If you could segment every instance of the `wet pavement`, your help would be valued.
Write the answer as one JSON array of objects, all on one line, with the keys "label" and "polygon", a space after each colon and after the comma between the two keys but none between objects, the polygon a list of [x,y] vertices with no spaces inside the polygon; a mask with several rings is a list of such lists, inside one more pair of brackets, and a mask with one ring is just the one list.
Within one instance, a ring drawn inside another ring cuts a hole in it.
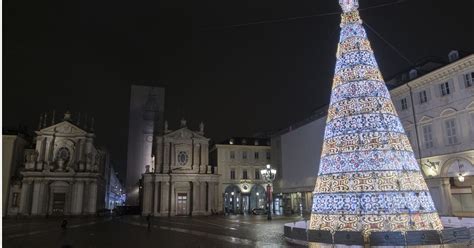
[{"label": "wet pavement", "polygon": [[69,218],[67,230],[61,230],[61,223],[63,219],[3,219],[3,247],[82,247],[188,247],[298,247],[285,241],[283,235],[283,223],[302,220],[301,216],[288,217],[276,216],[269,222],[265,216],[239,215],[229,216],[175,217],[165,218],[152,218],[150,230],[145,217],[135,216],[127,216],[111,218]]}]

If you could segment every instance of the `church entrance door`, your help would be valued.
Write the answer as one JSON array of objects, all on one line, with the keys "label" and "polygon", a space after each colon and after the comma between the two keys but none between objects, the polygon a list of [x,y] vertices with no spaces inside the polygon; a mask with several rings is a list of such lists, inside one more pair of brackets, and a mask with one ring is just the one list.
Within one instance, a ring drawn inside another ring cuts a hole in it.
[{"label": "church entrance door", "polygon": [[177,196],[177,205],[176,203],[177,209],[177,215],[188,215],[187,206],[187,199],[188,201],[187,193],[178,193]]},{"label": "church entrance door", "polygon": [[52,211],[53,215],[63,215],[65,206],[66,194],[64,193],[54,193],[53,196],[53,202]]}]

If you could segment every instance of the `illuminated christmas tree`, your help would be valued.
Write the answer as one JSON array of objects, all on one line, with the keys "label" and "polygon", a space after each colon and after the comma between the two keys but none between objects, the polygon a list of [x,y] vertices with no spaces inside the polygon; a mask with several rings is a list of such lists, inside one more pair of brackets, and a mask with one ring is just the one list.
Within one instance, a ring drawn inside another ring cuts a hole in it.
[{"label": "illuminated christmas tree", "polygon": [[439,230],[443,228],[425,181],[391,99],[379,69],[359,15],[357,0],[339,0],[343,12],[341,16],[341,33],[336,56],[337,58],[330,102],[318,175],[314,192],[310,229],[317,230],[344,231],[363,231],[365,238],[374,231]]}]

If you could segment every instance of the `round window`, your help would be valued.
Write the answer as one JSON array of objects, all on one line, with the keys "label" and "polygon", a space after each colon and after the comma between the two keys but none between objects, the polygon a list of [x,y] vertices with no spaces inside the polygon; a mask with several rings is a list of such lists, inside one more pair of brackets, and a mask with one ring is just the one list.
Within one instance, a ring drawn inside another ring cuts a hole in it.
[{"label": "round window", "polygon": [[187,152],[183,151],[180,151],[177,156],[177,159],[178,165],[183,166],[187,164],[188,160],[188,156]]},{"label": "round window", "polygon": [[57,152],[57,159],[61,159],[66,162],[69,161],[70,157],[70,153],[69,149],[68,149],[65,147],[61,147]]}]

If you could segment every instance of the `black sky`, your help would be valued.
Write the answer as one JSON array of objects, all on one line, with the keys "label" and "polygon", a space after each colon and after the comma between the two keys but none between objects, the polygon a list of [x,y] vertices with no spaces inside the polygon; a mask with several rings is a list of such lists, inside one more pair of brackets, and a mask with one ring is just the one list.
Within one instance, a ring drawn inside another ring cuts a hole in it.
[{"label": "black sky", "polygon": [[[207,136],[218,141],[230,136],[248,136],[257,132],[276,130],[306,117],[315,109],[328,102],[335,61],[335,54],[339,32],[339,15],[305,18],[272,23],[226,27],[230,25],[340,11],[337,0],[285,1],[268,0],[248,1],[140,1],[106,0],[56,1],[8,0],[4,2],[3,115],[3,126],[14,127],[21,124],[36,128],[40,113],[54,109],[58,111],[88,112],[95,116],[97,142],[109,148],[123,178],[125,169],[130,85],[135,82],[166,86],[166,117],[173,129],[183,115],[191,127],[197,128],[199,121],[205,121]],[[451,49],[474,51],[473,24],[473,0],[444,1],[440,0],[403,0],[399,4],[361,11],[362,19],[411,60],[416,61],[427,56],[438,56],[445,58]],[[382,73],[387,78],[410,66],[398,54],[368,29],[368,34]],[[394,2],[394,0],[360,0],[361,8]]]}]

